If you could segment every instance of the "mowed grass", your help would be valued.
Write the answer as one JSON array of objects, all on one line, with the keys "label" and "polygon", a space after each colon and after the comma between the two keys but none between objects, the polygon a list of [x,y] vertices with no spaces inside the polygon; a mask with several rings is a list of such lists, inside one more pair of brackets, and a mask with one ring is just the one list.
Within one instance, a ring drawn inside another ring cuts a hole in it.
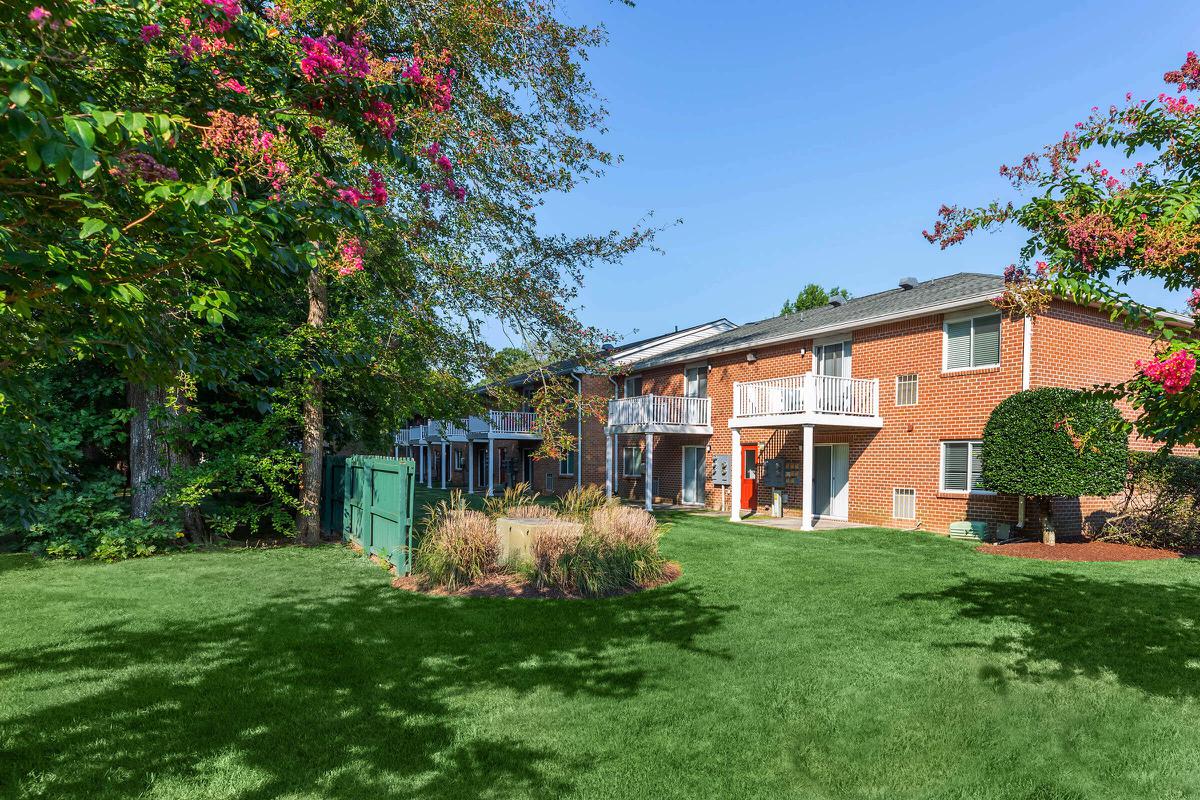
[{"label": "mowed grass", "polygon": [[931,534],[865,529],[805,534],[734,525],[711,517],[677,516],[662,545],[685,568],[682,580],[653,592],[603,601],[436,599],[394,591],[382,570],[340,546],[185,554],[117,564],[44,564],[20,555],[0,558],[0,796],[64,798],[963,798],[1187,798],[1200,795],[1200,561],[1049,564],[984,555]]}]

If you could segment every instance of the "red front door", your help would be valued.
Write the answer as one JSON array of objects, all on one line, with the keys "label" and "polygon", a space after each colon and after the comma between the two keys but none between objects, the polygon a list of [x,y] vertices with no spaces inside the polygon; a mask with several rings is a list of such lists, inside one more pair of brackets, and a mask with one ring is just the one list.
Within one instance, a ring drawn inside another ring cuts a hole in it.
[{"label": "red front door", "polygon": [[742,446],[741,504],[742,509],[754,511],[757,506],[757,473],[759,468],[758,461],[758,448],[757,444]]}]

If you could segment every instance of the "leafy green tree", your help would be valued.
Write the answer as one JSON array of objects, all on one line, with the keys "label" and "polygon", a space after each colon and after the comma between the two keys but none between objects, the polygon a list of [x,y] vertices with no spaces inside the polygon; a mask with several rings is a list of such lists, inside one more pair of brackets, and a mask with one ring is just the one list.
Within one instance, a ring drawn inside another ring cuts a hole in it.
[{"label": "leafy green tree", "polygon": [[1018,262],[1006,269],[1007,288],[995,303],[1015,315],[1040,314],[1055,296],[1100,305],[1132,328],[1149,332],[1157,338],[1158,356],[1129,365],[1130,378],[1107,388],[1112,397],[1125,397],[1138,412],[1136,426],[1143,435],[1169,444],[1200,443],[1200,389],[1193,380],[1200,344],[1195,329],[1157,308],[1138,303],[1120,288],[1137,276],[1157,279],[1170,290],[1190,290],[1189,308],[1200,312],[1200,156],[1200,110],[1185,92],[1200,91],[1200,57],[1190,52],[1182,65],[1162,76],[1171,89],[1150,100],[1127,94],[1124,102],[1095,108],[1059,140],[999,170],[1025,198],[1018,200],[999,200],[977,208],[944,205],[926,238],[944,249],[977,232],[1015,224],[1029,233]]},{"label": "leafy green tree", "polygon": [[[602,28],[562,24],[553,4],[296,1],[286,6],[179,0],[158,3],[66,1],[0,13],[0,72],[11,100],[0,121],[0,316],[0,426],[22,435],[5,440],[0,458],[15,486],[35,475],[78,471],[61,450],[26,446],[56,438],[39,414],[41,389],[27,356],[37,353],[43,364],[96,363],[129,383],[134,494],[170,489],[175,503],[214,515],[220,526],[279,523],[279,510],[296,511],[302,541],[314,541],[322,452],[346,444],[375,448],[413,413],[447,417],[478,409],[469,385],[493,369],[493,354],[479,332],[496,321],[547,358],[594,355],[607,336],[579,323],[572,305],[589,266],[617,260],[653,239],[649,227],[573,237],[541,233],[535,211],[545,191],[568,191],[614,160],[589,141],[604,112],[582,69],[582,52],[604,42]],[[569,443],[558,416],[546,413],[544,448],[551,453]],[[550,407],[574,400],[567,388],[549,379],[535,402]],[[250,499],[215,513],[229,497]]]},{"label": "leafy green tree", "polygon": [[1127,426],[1114,405],[1106,398],[1082,391],[1052,387],[1018,392],[1005,399],[993,411],[984,430],[980,483],[983,488],[1002,493],[1037,498],[1042,512],[1043,542],[1054,545],[1054,526],[1049,511],[1049,499],[1055,497],[1110,496],[1124,488],[1128,469],[1129,455]]},{"label": "leafy green tree", "polygon": [[833,298],[851,299],[851,295],[847,290],[836,286],[826,289],[815,283],[809,283],[801,289],[794,299],[785,300],[780,312],[781,316],[828,305]]}]

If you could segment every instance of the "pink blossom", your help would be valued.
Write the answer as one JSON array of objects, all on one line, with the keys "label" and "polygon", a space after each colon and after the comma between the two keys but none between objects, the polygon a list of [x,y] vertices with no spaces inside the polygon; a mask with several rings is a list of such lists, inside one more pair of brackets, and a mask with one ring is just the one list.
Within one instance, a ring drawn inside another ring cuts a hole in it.
[{"label": "pink blossom", "polygon": [[388,199],[388,194],[381,175],[377,170],[371,169],[368,174],[370,184],[371,196],[376,205],[381,206],[385,205]]},{"label": "pink blossom", "polygon": [[1164,359],[1145,362],[1138,360],[1136,366],[1146,378],[1161,385],[1165,393],[1170,394],[1179,393],[1189,385],[1195,372],[1196,366],[1196,359],[1187,350],[1179,350]]},{"label": "pink blossom", "polygon": [[398,128],[393,112],[393,106],[387,102],[379,99],[371,101],[367,111],[362,114],[363,120],[376,126],[382,135],[390,139]]},{"label": "pink blossom", "polygon": [[305,36],[299,42],[305,54],[300,63],[301,72],[308,81],[315,82],[329,76],[337,76],[353,78],[363,78],[370,74],[369,55],[365,37],[356,33],[349,42],[343,42],[332,36],[313,37]]},{"label": "pink blossom", "polygon": [[218,84],[219,87],[232,91],[239,94],[244,94],[249,91],[248,87],[242,84],[235,78],[230,78]]},{"label": "pink blossom", "polygon": [[45,21],[51,16],[50,12],[40,6],[36,6],[28,14],[28,19],[38,25],[36,26],[40,28],[45,25]]},{"label": "pink blossom", "polygon": [[322,126],[314,124],[309,127],[309,133],[315,138],[319,140],[323,140],[327,132],[327,130]]},{"label": "pink blossom", "polygon": [[344,277],[363,270],[364,266],[363,258],[364,250],[361,240],[356,238],[350,238],[340,241],[338,247],[338,256],[335,263],[338,275]]},{"label": "pink blossom", "polygon": [[160,36],[161,34],[161,27],[157,24],[149,24],[142,27],[141,30],[140,36],[143,42],[147,44],[152,40]]},{"label": "pink blossom", "polygon": [[435,162],[439,168],[446,172],[450,172],[453,168],[453,163],[450,159],[443,155],[437,158]]},{"label": "pink blossom", "polygon": [[341,187],[336,192],[337,199],[357,208],[363,200],[366,200],[368,196],[355,187]]},{"label": "pink blossom", "polygon": [[1193,288],[1191,295],[1187,302],[1188,307],[1192,310],[1193,314],[1200,314],[1200,288]]}]

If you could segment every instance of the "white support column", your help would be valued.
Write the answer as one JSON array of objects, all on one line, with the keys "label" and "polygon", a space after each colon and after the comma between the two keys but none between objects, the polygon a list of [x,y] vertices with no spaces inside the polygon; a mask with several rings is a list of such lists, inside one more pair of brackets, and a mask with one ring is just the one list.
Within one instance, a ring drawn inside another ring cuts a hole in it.
[{"label": "white support column", "polygon": [[645,472],[644,477],[645,499],[645,509],[652,512],[653,506],[653,434],[647,433],[645,436]]},{"label": "white support column", "polygon": [[425,471],[427,488],[432,489],[433,487],[432,477],[433,455],[432,447],[430,445],[426,445],[425,449],[426,467]]},{"label": "white support column", "polygon": [[606,444],[606,497],[612,498],[613,494],[614,437],[610,435],[606,434],[605,438]]},{"label": "white support column", "polygon": [[812,504],[814,433],[814,425],[804,425],[803,429],[802,474],[802,509],[801,530],[807,531],[812,530]]},{"label": "white support column", "polygon": [[494,440],[489,437],[488,442],[488,455],[487,478],[486,496],[490,497],[493,496],[494,476],[494,466],[495,462],[494,453]]},{"label": "white support column", "polygon": [[742,458],[740,429],[731,427],[731,444],[730,467],[731,497],[730,520],[735,522],[741,520],[741,496]]},{"label": "white support column", "polygon": [[448,444],[443,441],[441,453],[441,489],[447,489],[447,476],[449,464],[448,457]]},{"label": "white support column", "polygon": [[473,442],[468,442],[467,447],[467,473],[468,494],[475,494],[474,462],[475,447]]}]

